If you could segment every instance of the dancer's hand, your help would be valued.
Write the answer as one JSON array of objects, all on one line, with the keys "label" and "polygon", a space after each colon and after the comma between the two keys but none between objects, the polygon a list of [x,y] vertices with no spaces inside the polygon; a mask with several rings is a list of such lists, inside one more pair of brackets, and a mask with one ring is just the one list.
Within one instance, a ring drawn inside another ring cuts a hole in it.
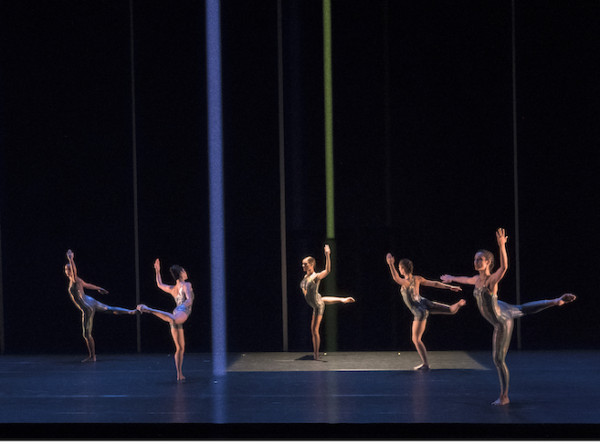
[{"label": "dancer's hand", "polygon": [[504,228],[498,228],[496,232],[496,236],[498,245],[501,246],[506,244],[508,240],[508,236],[506,236],[506,232]]},{"label": "dancer's hand", "polygon": [[387,253],[386,257],[386,261],[389,265],[393,265],[395,263],[395,259],[393,255],[390,254],[392,253]]},{"label": "dancer's hand", "polygon": [[157,258],[154,263],[154,268],[157,273],[160,272],[160,260]]},{"label": "dancer's hand", "polygon": [[462,291],[462,288],[458,286],[450,286],[449,289],[454,292],[458,292]]},{"label": "dancer's hand", "polygon": [[109,293],[106,289],[102,288],[100,288],[96,291],[101,294],[104,295]]},{"label": "dancer's hand", "polygon": [[73,259],[74,255],[73,251],[70,249],[69,249],[66,254],[66,255],[69,260]]},{"label": "dancer's hand", "polygon": [[446,274],[445,274],[441,276],[440,275],[440,280],[444,283],[448,283],[452,282],[454,277],[450,275]]},{"label": "dancer's hand", "polygon": [[330,246],[327,243],[324,247],[324,251],[325,255],[327,255],[331,254]]}]

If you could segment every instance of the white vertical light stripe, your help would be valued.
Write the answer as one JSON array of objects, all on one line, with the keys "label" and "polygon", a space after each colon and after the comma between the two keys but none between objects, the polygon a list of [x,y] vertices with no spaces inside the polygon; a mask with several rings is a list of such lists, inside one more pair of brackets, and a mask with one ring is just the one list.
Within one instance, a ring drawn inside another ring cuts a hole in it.
[{"label": "white vertical light stripe", "polygon": [[220,7],[219,0],[206,0],[206,36],[208,123],[208,157],[209,179],[210,258],[212,335],[213,375],[221,376],[226,374],[226,307],[225,300],[226,296],[225,277],[225,245],[223,163],[222,112],[220,18]]}]

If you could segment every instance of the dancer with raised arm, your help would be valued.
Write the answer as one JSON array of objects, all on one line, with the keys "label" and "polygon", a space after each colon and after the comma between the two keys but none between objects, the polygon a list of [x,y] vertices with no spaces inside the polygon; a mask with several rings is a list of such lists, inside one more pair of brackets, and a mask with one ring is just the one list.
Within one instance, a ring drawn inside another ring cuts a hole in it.
[{"label": "dancer with raised arm", "polygon": [[321,296],[318,291],[319,284],[331,271],[331,251],[329,245],[325,245],[324,250],[326,261],[326,268],[320,272],[315,271],[316,260],[312,257],[308,256],[302,260],[302,268],[305,274],[300,286],[306,301],[313,310],[311,322],[311,332],[314,356],[314,360],[320,360],[319,354],[320,344],[320,326],[324,313],[326,304],[347,303],[352,303],[356,300],[351,297],[345,297]]},{"label": "dancer with raised arm", "polygon": [[88,357],[81,362],[96,362],[95,343],[92,335],[94,315],[96,311],[103,312],[110,312],[117,315],[124,314],[133,315],[137,313],[136,309],[131,310],[119,307],[108,306],[85,294],[84,289],[94,290],[101,294],[108,294],[108,291],[101,287],[86,282],[78,276],[77,269],[74,260],[74,255],[73,251],[69,249],[66,254],[68,261],[64,269],[66,275],[69,279],[69,283],[68,292],[73,302],[82,313],[82,325],[83,335],[88,351]]},{"label": "dancer with raised arm", "polygon": [[175,363],[178,381],[183,381],[185,378],[182,373],[182,367],[185,349],[185,341],[183,325],[190,315],[194,299],[194,294],[191,283],[187,282],[188,276],[186,270],[182,267],[178,265],[171,265],[170,272],[172,276],[176,281],[175,285],[167,285],[162,282],[159,258],[154,263],[156,282],[158,287],[165,292],[170,294],[175,300],[176,306],[172,313],[167,312],[151,308],[143,304],[138,305],[137,308],[141,313],[150,313],[164,321],[170,323],[171,332],[175,347],[174,359]]},{"label": "dancer with raised arm", "polygon": [[492,343],[492,350],[493,360],[498,372],[500,384],[500,397],[491,404],[504,405],[509,404],[508,392],[509,388],[509,371],[505,361],[510,344],[515,319],[526,315],[536,313],[547,308],[559,306],[572,302],[576,299],[575,295],[568,293],[554,299],[536,301],[518,305],[512,305],[498,300],[498,285],[506,273],[508,266],[508,257],[506,249],[508,239],[504,228],[498,228],[496,232],[497,243],[499,248],[500,264],[497,270],[492,273],[494,262],[494,255],[489,250],[479,250],[474,256],[474,267],[478,274],[472,277],[458,277],[446,274],[441,276],[441,280],[446,283],[455,282],[475,286],[473,293],[481,314],[494,328]]},{"label": "dancer with raised arm", "polygon": [[444,314],[453,315],[457,313],[460,308],[466,304],[465,300],[461,299],[454,304],[448,305],[426,299],[420,295],[420,286],[428,286],[438,288],[447,289],[456,292],[463,290],[459,287],[450,285],[435,281],[431,281],[417,275],[413,275],[413,264],[411,260],[407,259],[401,259],[398,264],[398,271],[395,267],[395,258],[388,252],[386,259],[393,280],[400,286],[400,290],[404,303],[412,313],[414,317],[412,325],[412,341],[422,361],[422,363],[413,369],[425,371],[430,370],[426,346],[421,339],[425,331],[429,314]]}]

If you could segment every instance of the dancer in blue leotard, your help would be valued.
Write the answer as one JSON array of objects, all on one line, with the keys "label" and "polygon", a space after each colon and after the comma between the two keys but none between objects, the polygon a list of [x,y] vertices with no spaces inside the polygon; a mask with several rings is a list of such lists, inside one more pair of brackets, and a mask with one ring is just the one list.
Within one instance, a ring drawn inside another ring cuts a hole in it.
[{"label": "dancer in blue leotard", "polygon": [[412,341],[422,361],[421,365],[414,368],[414,370],[429,370],[429,365],[427,351],[422,339],[429,314],[456,314],[461,307],[467,303],[462,299],[452,305],[448,305],[429,300],[421,296],[419,289],[421,285],[446,289],[457,292],[461,291],[461,287],[448,285],[440,282],[427,280],[421,276],[417,276],[413,275],[413,263],[408,259],[403,259],[399,261],[398,270],[394,267],[395,259],[389,252],[386,257],[386,261],[389,267],[392,278],[400,287],[400,291],[405,304],[413,314],[414,318],[412,326]]},{"label": "dancer in blue leotard", "polygon": [[177,374],[177,381],[186,380],[182,373],[182,366],[185,348],[185,341],[183,325],[191,313],[194,300],[194,294],[191,283],[187,282],[188,276],[186,270],[177,264],[170,267],[170,271],[173,277],[176,281],[176,285],[168,285],[163,283],[160,272],[160,262],[157,258],[154,264],[157,286],[162,290],[171,295],[175,299],[176,306],[172,313],[154,309],[142,304],[138,305],[137,309],[143,313],[150,313],[156,316],[163,321],[170,323],[172,336],[176,350],[174,354],[174,358]]},{"label": "dancer in blue leotard", "polygon": [[472,277],[458,277],[446,274],[440,277],[443,282],[455,282],[474,286],[474,296],[481,314],[494,328],[492,347],[493,360],[498,372],[500,383],[500,397],[492,404],[497,405],[504,405],[509,404],[508,392],[509,386],[509,371],[505,361],[512,334],[514,319],[528,314],[532,314],[554,306],[560,306],[575,300],[576,296],[567,292],[560,297],[553,299],[536,301],[520,305],[512,305],[498,300],[498,285],[508,269],[508,258],[506,248],[508,238],[504,229],[500,228],[495,232],[499,248],[500,264],[498,269],[493,274],[491,271],[494,265],[494,258],[492,253],[486,250],[481,250],[476,253],[474,259],[474,267],[478,274]]}]

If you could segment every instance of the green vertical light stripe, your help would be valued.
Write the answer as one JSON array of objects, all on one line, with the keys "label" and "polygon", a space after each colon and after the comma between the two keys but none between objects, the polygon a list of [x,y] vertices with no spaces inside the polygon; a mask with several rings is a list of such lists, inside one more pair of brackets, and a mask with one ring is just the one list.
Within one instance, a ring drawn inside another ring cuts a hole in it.
[{"label": "green vertical light stripe", "polygon": [[[331,0],[323,0],[323,51],[324,73],[324,99],[325,141],[325,164],[326,186],[326,229],[327,241],[331,244],[334,264],[332,272],[326,282],[325,288],[332,293],[337,293],[335,257],[336,252],[335,243],[334,184],[333,124],[332,64],[332,36],[331,13]],[[329,352],[337,351],[337,307],[331,305],[328,309],[326,324],[326,347]]]},{"label": "green vertical light stripe", "polygon": [[335,237],[334,199],[334,176],[333,153],[333,109],[332,86],[332,60],[331,37],[331,0],[323,0],[323,37],[324,77],[325,133],[325,161],[326,183],[326,216],[327,238],[332,239]]}]

